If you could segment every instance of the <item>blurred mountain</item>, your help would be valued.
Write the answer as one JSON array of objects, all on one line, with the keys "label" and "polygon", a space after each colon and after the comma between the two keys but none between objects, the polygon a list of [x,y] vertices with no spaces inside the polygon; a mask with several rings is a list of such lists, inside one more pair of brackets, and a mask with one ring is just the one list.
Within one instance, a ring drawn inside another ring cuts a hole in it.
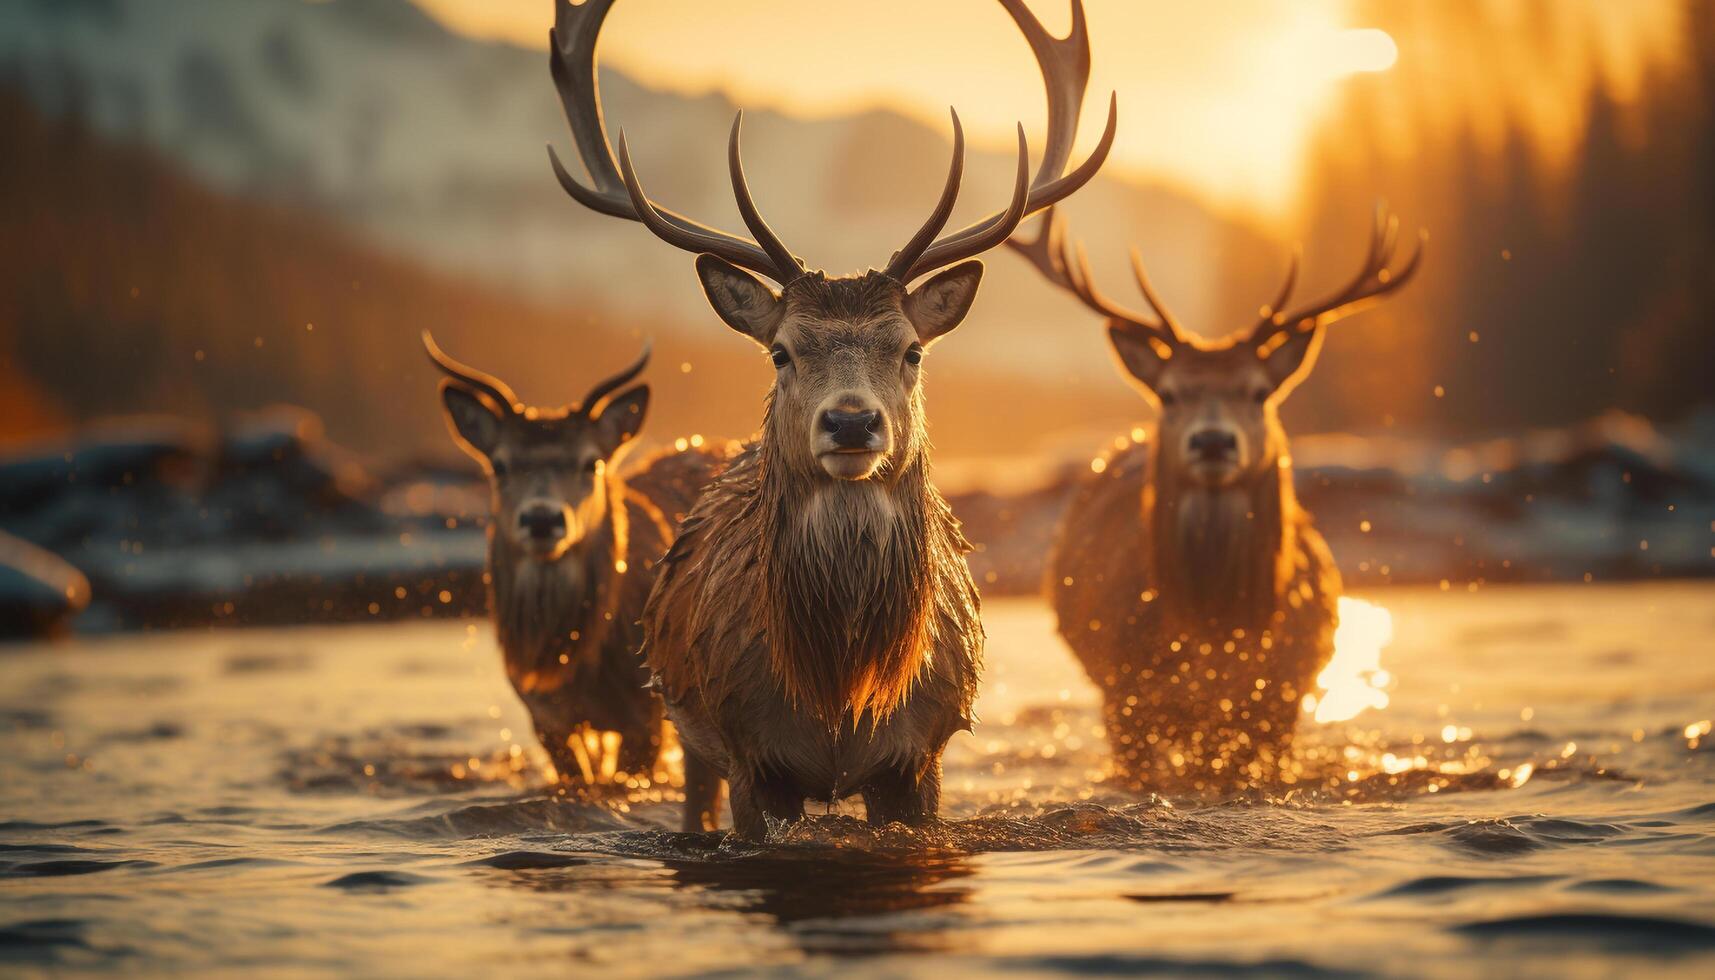
[{"label": "blurred mountain", "polygon": [[[658,338],[649,378],[656,386],[644,440],[657,443],[693,433],[742,438],[755,430],[772,370],[755,346],[721,328],[683,328],[668,315],[618,316],[598,296],[540,302],[376,248],[316,211],[272,205],[210,189],[152,150],[97,137],[75,120],[50,121],[0,87],[0,212],[7,216],[0,228],[0,443],[15,442],[104,416],[169,413],[213,423],[279,402],[302,405],[326,418],[330,436],[372,458],[453,452],[435,395],[437,378],[417,337],[428,326],[454,355],[505,378],[532,404],[551,406],[577,401],[593,382],[633,359],[645,336]],[[928,371],[934,435],[947,454],[1027,454],[1092,412],[1126,415],[1137,399],[1117,384],[1097,395],[1020,373],[944,370],[938,350]]]},{"label": "blurred mountain", "polygon": [[[710,332],[716,330],[684,257],[633,225],[585,212],[560,191],[545,160],[544,142],[571,145],[542,52],[452,34],[406,0],[24,0],[0,6],[0,70],[18,78],[34,103],[52,114],[84,117],[101,133],[150,144],[222,190],[321,210],[393,249],[551,301],[593,297],[617,314],[680,319]],[[767,111],[746,116],[747,169],[766,214],[794,248],[834,272],[880,263],[921,222],[939,189],[950,151],[947,133],[885,111],[821,121],[789,120]],[[1215,214],[1178,192],[1103,179],[1079,195],[1070,211],[1098,259],[1123,260],[1122,242],[1140,229],[1172,250],[1150,251],[1156,278],[1191,322],[1227,322],[1256,303],[1247,295],[1223,305],[1201,263],[1206,255],[1271,257],[1278,251],[1240,222]],[[625,126],[650,193],[672,207],[718,226],[740,227],[725,168],[725,143],[735,108],[719,95],[688,98],[654,92],[609,69],[602,89],[611,130]],[[1120,392],[1092,318],[1038,283],[1019,259],[998,254],[976,312],[982,335],[948,345],[947,364],[1055,373],[1064,382],[1096,380]],[[1003,205],[1013,167],[1003,154],[972,153],[957,223]],[[1024,107],[1033,139],[1040,142],[1040,107]],[[1070,337],[1066,325],[1089,328]]]}]

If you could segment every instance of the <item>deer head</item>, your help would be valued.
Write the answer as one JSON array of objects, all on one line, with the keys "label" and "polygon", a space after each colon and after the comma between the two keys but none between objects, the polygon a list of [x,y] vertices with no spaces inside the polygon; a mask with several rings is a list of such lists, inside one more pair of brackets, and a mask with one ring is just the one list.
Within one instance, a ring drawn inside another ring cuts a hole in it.
[{"label": "deer head", "polygon": [[641,223],[664,241],[699,255],[695,266],[707,298],[721,320],[769,352],[776,373],[764,439],[786,466],[808,478],[863,480],[904,470],[924,448],[919,372],[925,350],[961,323],[975,298],[983,269],[974,257],[1006,241],[1024,218],[1070,195],[1095,175],[1111,146],[1115,124],[1114,101],[1099,145],[1079,167],[1066,174],[1089,69],[1088,42],[1081,5],[1074,1],[1072,30],[1065,40],[1051,37],[1020,0],[1000,0],[1031,44],[1044,76],[1049,98],[1048,148],[1032,180],[1025,137],[1019,127],[1017,173],[1008,207],[956,232],[942,235],[959,193],[964,151],[962,128],[954,112],[952,163],[938,204],[916,234],[879,270],[835,278],[809,269],[775,235],[754,205],[739,154],[742,112],[735,118],[729,141],[729,170],[737,206],[751,237],[734,236],[699,224],[651,202],[637,176],[622,132],[616,161],[601,117],[595,60],[596,37],[613,0],[588,0],[576,6],[558,0],[550,48],[551,67],[590,187],[570,175],[550,146],[552,168],[567,193],[589,209]]},{"label": "deer head", "polygon": [[1294,253],[1284,285],[1253,326],[1217,342],[1188,335],[1153,290],[1136,249],[1131,252],[1134,277],[1154,316],[1123,310],[1097,289],[1082,244],[1072,246],[1059,216],[1050,209],[1035,240],[1009,243],[1046,277],[1107,318],[1108,338],[1123,368],[1160,412],[1158,446],[1165,467],[1189,476],[1194,484],[1216,489],[1277,468],[1285,448],[1277,408],[1313,368],[1328,324],[1364,310],[1405,285],[1416,272],[1422,256],[1421,244],[1397,271],[1390,268],[1397,245],[1398,221],[1378,206],[1365,263],[1343,289],[1323,299],[1295,309],[1287,309],[1297,277],[1298,259]]},{"label": "deer head", "polygon": [[449,428],[456,442],[483,467],[491,486],[496,538],[533,561],[550,562],[558,560],[607,519],[608,495],[602,491],[619,449],[638,434],[648,406],[650,390],[642,384],[620,391],[641,373],[650,357],[648,347],[631,366],[594,386],[579,405],[547,410],[525,406],[504,382],[449,358],[425,330],[422,340],[432,362],[447,376],[439,386]]}]

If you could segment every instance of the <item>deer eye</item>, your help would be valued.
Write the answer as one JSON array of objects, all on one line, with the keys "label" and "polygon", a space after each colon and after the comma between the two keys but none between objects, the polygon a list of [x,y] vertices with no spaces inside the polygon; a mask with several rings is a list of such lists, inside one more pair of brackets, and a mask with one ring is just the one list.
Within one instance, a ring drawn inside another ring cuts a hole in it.
[{"label": "deer eye", "polygon": [[923,350],[920,344],[913,343],[907,350],[904,356],[907,364],[914,366],[920,365],[923,357]]},{"label": "deer eye", "polygon": [[507,473],[508,467],[504,461],[497,459],[491,459],[490,462],[491,471],[496,478],[504,477]]},{"label": "deer eye", "polygon": [[1253,396],[1254,401],[1259,404],[1266,403],[1271,393],[1270,389],[1264,388],[1259,388],[1254,391]]},{"label": "deer eye", "polygon": [[1169,406],[1175,404],[1177,400],[1177,396],[1173,392],[1164,390],[1156,392],[1162,406]]},{"label": "deer eye", "polygon": [[601,461],[599,458],[593,458],[584,463],[584,468],[585,472],[592,475],[596,473],[600,467]]},{"label": "deer eye", "polygon": [[789,354],[783,346],[776,344],[771,349],[770,354],[772,362],[776,368],[784,368],[790,363],[791,359]]}]

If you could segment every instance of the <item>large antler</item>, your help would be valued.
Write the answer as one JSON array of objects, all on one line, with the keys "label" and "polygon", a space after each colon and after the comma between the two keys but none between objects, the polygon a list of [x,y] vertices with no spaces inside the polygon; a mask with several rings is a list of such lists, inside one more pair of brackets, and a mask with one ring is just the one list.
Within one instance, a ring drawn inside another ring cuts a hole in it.
[{"label": "large antler", "polygon": [[[655,204],[646,194],[632,164],[623,132],[616,161],[602,118],[595,55],[597,36],[614,0],[587,0],[575,6],[564,0],[555,0],[555,25],[550,33],[550,66],[580,157],[594,187],[585,186],[567,171],[550,145],[549,152],[554,172],[568,194],[593,211],[640,222],[659,237],[687,251],[709,253],[785,284],[805,273],[805,267],[769,228],[754,204],[744,176],[739,150],[742,112],[735,119],[729,142],[729,169],[740,213],[754,241],[710,228]],[[902,282],[1001,245],[1023,219],[1071,194],[1089,180],[1105,160],[1113,140],[1117,116],[1115,101],[1111,97],[1107,127],[1096,149],[1073,173],[1060,174],[1070,156],[1089,70],[1088,39],[1080,0],[1073,0],[1073,28],[1066,39],[1053,39],[1019,0],[1000,0],[1029,40],[1045,78],[1049,102],[1048,145],[1034,182],[1029,180],[1028,149],[1020,126],[1018,174],[1009,207],[943,239],[936,240],[954,208],[963,171],[963,132],[955,112],[953,159],[941,199],[927,221],[889,264],[887,273]]]},{"label": "large antler", "polygon": [[503,411],[514,415],[522,413],[523,404],[508,386],[498,378],[465,365],[446,354],[433,339],[429,330],[425,329],[421,336],[423,345],[432,363],[452,380],[486,397]]},{"label": "large antler", "polygon": [[581,204],[603,214],[638,221],[673,245],[694,252],[707,252],[785,284],[804,272],[803,266],[763,222],[750,197],[739,158],[739,133],[742,114],[735,120],[729,143],[729,167],[741,214],[755,240],[744,239],[700,224],[656,205],[645,194],[631,166],[623,132],[620,137],[620,159],[617,165],[606,132],[600,101],[595,52],[598,34],[614,0],[587,0],[575,6],[567,0],[555,0],[555,23],[550,32],[550,68],[581,160],[595,187],[585,187],[564,168],[551,144],[548,149],[554,173],[567,193]]},{"label": "large antler", "polygon": [[[1428,236],[1420,231],[1420,246],[1397,272],[1390,268],[1397,245],[1399,221],[1378,204],[1367,258],[1357,275],[1342,290],[1325,299],[1291,312],[1284,311],[1298,277],[1299,257],[1295,249],[1284,284],[1272,302],[1262,309],[1260,320],[1243,339],[1256,345],[1267,342],[1288,323],[1297,331],[1307,331],[1361,311],[1401,287],[1415,274],[1423,254],[1422,242]],[[1060,216],[1052,207],[1043,217],[1042,228],[1034,240],[1009,239],[1008,245],[1033,264],[1048,281],[1074,295],[1088,308],[1121,325],[1143,329],[1172,345],[1186,341],[1184,331],[1153,290],[1136,247],[1130,250],[1133,272],[1141,292],[1156,316],[1152,318],[1124,308],[1105,297],[1095,285],[1083,244],[1072,245]]]},{"label": "large antler", "polygon": [[1152,317],[1122,307],[1106,297],[1095,284],[1086,253],[1081,243],[1073,245],[1058,210],[1051,208],[1043,215],[1042,226],[1036,238],[1028,242],[1010,237],[1007,244],[1028,260],[1053,284],[1073,294],[1088,308],[1108,318],[1112,323],[1141,329],[1172,345],[1183,341],[1183,332],[1178,322],[1167,310],[1147,278],[1139,253],[1133,247],[1131,254],[1134,275],[1146,301],[1156,315]]},{"label": "large antler", "polygon": [[[1071,27],[1066,38],[1054,38],[1021,0],[999,0],[1029,42],[1043,76],[1048,104],[1047,144],[1037,172],[1022,195],[1016,192],[1024,183],[1022,173],[1010,206],[946,237],[930,243],[944,225],[957,186],[956,177],[949,180],[948,193],[943,193],[946,214],[940,206],[925,227],[891,260],[886,273],[903,282],[986,251],[1005,242],[1023,219],[1055,204],[1085,185],[1104,163],[1112,145],[1117,122],[1117,96],[1111,95],[1106,126],[1097,148],[1071,173],[1062,173],[1070,159],[1090,69],[1089,36],[1081,0],[1072,0]],[[955,171],[959,170],[962,144],[955,114]],[[1021,170],[1028,167],[1023,158],[1023,135],[1020,127]]]},{"label": "large antler", "polygon": [[1285,308],[1296,280],[1297,268],[1296,254],[1291,264],[1286,281],[1276,300],[1262,311],[1262,315],[1248,337],[1254,342],[1265,342],[1282,326],[1289,324],[1297,331],[1308,331],[1361,311],[1406,284],[1417,271],[1428,235],[1420,230],[1418,246],[1402,268],[1395,271],[1390,268],[1398,243],[1399,221],[1379,203],[1375,210],[1367,257],[1356,276],[1342,289],[1329,297],[1289,312]]}]

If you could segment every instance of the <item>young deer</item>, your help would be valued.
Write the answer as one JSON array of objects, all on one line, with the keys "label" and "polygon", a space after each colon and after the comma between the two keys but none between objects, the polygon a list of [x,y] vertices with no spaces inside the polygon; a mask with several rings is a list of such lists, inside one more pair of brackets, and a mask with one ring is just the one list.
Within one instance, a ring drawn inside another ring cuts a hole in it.
[{"label": "young deer", "polygon": [[[648,350],[631,366],[594,386],[580,405],[557,409],[526,407],[503,382],[448,358],[425,331],[422,340],[433,363],[446,375],[439,390],[454,441],[482,465],[491,485],[493,518],[489,528],[489,600],[508,676],[562,780],[589,783],[614,779],[614,772],[649,778],[661,746],[662,710],[658,699],[644,688],[649,677],[635,654],[641,641],[640,616],[660,559],[672,541],[675,527],[720,464],[718,455],[702,450],[660,453],[621,476],[618,457],[643,423],[650,396],[648,385],[625,387],[645,369]],[[616,732],[621,738],[617,758],[589,754],[585,735]]]},{"label": "young deer", "polygon": [[[800,819],[806,799],[833,800],[861,792],[871,823],[928,821],[938,812],[941,752],[953,733],[970,727],[983,635],[960,527],[931,483],[919,368],[927,346],[959,325],[974,300],[983,267],[973,257],[1004,242],[1023,218],[1064,198],[1090,179],[1104,160],[1114,132],[1113,106],[1100,146],[1080,167],[1065,176],[1089,65],[1083,18],[1075,3],[1072,36],[1054,40],[1017,0],[1002,0],[1036,52],[1050,92],[1049,147],[1033,181],[1020,126],[1017,173],[1009,207],[939,239],[955,203],[962,171],[963,139],[956,113],[952,166],[932,216],[882,270],[837,278],[806,269],[760,217],[743,176],[736,119],[729,140],[729,168],[737,205],[752,239],[719,232],[657,207],[643,192],[621,135],[616,166],[598,111],[594,49],[610,0],[588,0],[576,7],[559,2],[551,46],[553,71],[592,190],[552,161],[566,192],[592,210],[640,222],[668,243],[692,252],[706,297],[723,321],[770,352],[775,375],[760,434],[697,502],[669,553],[645,611],[645,658],[687,751],[687,829],[715,829],[722,776],[730,782],[734,827],[744,838],[762,838],[769,822]],[[781,284],[778,292],[744,269]],[[911,282],[944,269],[913,290]]]},{"label": "young deer", "polygon": [[1294,733],[1301,696],[1330,657],[1341,581],[1326,545],[1295,498],[1287,439],[1278,417],[1278,407],[1311,370],[1328,324],[1372,305],[1407,283],[1419,265],[1421,246],[1399,271],[1390,271],[1398,224],[1378,210],[1366,262],[1344,290],[1299,310],[1285,310],[1297,275],[1296,256],[1283,288],[1251,329],[1219,342],[1188,337],[1153,292],[1134,249],[1133,270],[1154,318],[1122,309],[1098,292],[1081,245],[1074,254],[1052,210],[1035,241],[1013,243],[1046,277],[1107,318],[1108,338],[1123,368],[1160,412],[1155,435],[1106,456],[1075,488],[1050,559],[1048,585],[1062,635],[1104,695],[1105,724],[1119,773],[1151,789],[1200,790],[1251,785],[1278,776]]}]

